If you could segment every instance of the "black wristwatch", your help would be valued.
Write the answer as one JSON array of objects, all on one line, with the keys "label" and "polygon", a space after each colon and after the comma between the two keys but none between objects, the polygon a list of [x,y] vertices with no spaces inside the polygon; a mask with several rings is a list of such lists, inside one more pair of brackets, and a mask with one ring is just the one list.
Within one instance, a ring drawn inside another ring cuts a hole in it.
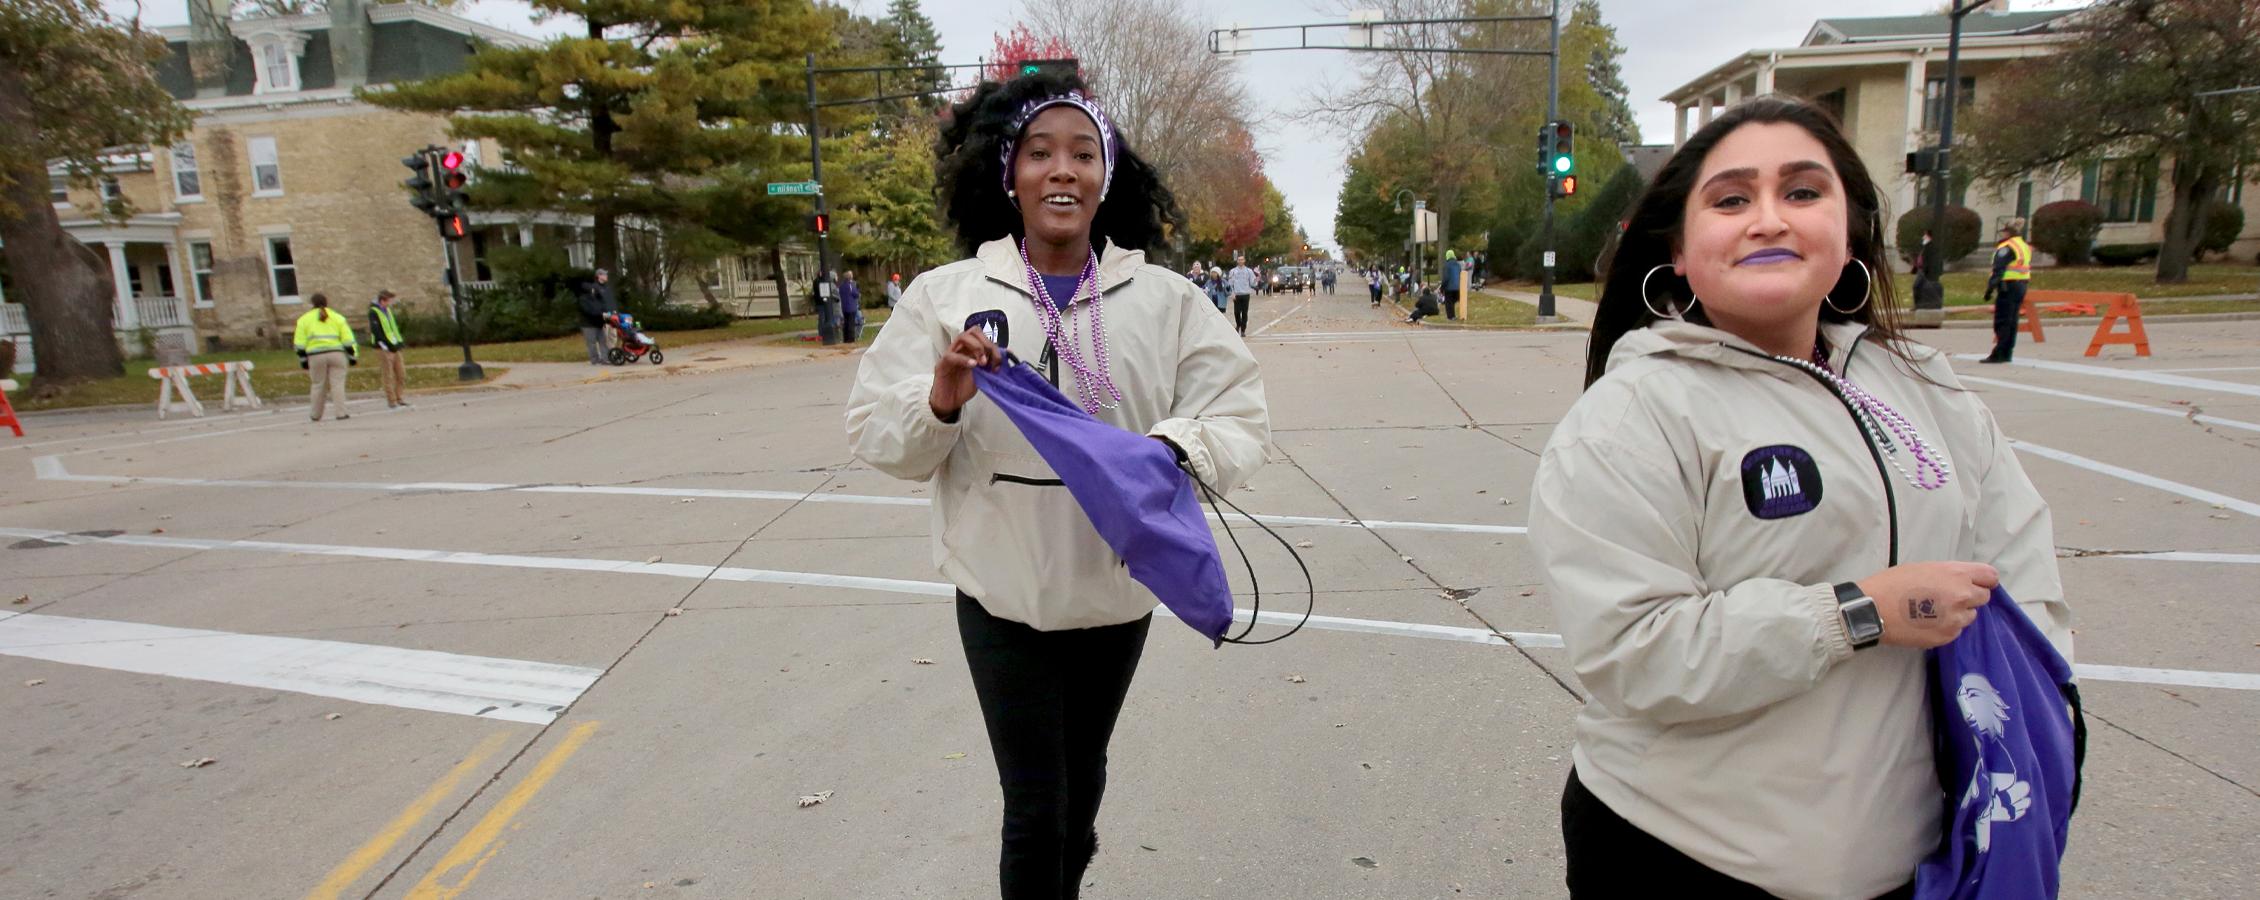
[{"label": "black wristwatch", "polygon": [[1855,582],[1845,582],[1834,585],[1839,611],[1852,645],[1856,651],[1874,646],[1881,640],[1883,628],[1874,599],[1867,595]]}]

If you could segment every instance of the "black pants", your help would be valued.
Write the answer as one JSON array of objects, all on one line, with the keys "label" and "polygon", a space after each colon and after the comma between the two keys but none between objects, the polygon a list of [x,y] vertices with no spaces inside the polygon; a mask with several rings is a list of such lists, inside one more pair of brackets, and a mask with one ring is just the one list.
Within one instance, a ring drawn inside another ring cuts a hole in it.
[{"label": "black pants", "polygon": [[1242,335],[1246,333],[1250,300],[1250,296],[1246,294],[1234,294],[1232,300],[1233,312],[1236,330]]},{"label": "black pants", "polygon": [[1098,843],[1094,827],[1106,781],[1106,749],[1139,661],[1152,616],[1116,626],[1047,632],[991,615],[975,600],[959,592],[957,602],[959,630],[997,764],[1004,800],[999,876],[1004,900],[1074,900]]},{"label": "black pants", "polygon": [[[1583,786],[1573,766],[1561,802],[1562,825],[1567,861],[1567,883],[1573,898],[1602,898],[1672,896],[1715,898],[1722,900],[1764,900],[1773,896],[1762,889],[1713,870],[1650,835],[1623,819]],[[1911,900],[1914,886],[1911,882],[1877,900]]]},{"label": "black pants", "polygon": [[2023,302],[2029,282],[2021,280],[2010,281],[2004,280],[1997,292],[1994,311],[1993,326],[1996,342],[1991,357],[2006,360],[2011,358],[2015,347]]}]

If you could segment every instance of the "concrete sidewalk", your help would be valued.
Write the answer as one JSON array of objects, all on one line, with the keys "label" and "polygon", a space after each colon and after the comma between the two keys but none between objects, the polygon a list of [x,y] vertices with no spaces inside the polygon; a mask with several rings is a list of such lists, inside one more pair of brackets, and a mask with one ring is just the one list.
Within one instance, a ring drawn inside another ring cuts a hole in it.
[{"label": "concrete sidewalk", "polygon": [[583,362],[511,362],[494,364],[509,369],[491,385],[515,388],[586,384],[657,376],[712,373],[802,361],[852,353],[863,345],[842,344],[831,346],[799,341],[796,336],[672,347],[662,346],[667,362],[654,366],[647,361],[618,366],[593,366]]},{"label": "concrete sidewalk", "polygon": [[[1594,321],[1598,307],[1594,302],[1567,296],[1557,293],[1554,298],[1557,315],[1562,319],[1588,325]],[[1484,294],[1513,300],[1534,306],[1539,305],[1540,299],[1537,293],[1507,290],[1489,286],[1479,289]]]}]

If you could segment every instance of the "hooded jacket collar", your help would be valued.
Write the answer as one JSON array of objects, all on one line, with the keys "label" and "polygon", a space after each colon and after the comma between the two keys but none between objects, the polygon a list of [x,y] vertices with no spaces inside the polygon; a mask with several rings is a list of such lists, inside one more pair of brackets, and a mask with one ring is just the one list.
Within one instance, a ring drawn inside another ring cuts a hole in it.
[{"label": "hooded jacket collar", "polygon": [[[1034,296],[1027,282],[1026,268],[1020,255],[1017,238],[1005,237],[985,243],[978,248],[975,256],[982,264],[986,277],[1026,295]],[[1098,270],[1100,293],[1110,292],[1133,279],[1136,269],[1145,263],[1145,252],[1118,247],[1102,238],[1098,248],[1100,260]],[[1085,302],[1081,297],[1074,302]]]},{"label": "hooded jacket collar", "polygon": [[[1606,368],[1612,370],[1634,359],[1651,356],[1670,356],[1713,363],[1726,367],[1787,375],[1795,370],[1773,359],[1772,355],[1745,339],[1720,329],[1674,319],[1624,333],[1612,348]],[[1842,373],[1855,344],[1869,332],[1869,325],[1853,322],[1822,322],[1819,329],[1828,344],[1830,369]]]}]

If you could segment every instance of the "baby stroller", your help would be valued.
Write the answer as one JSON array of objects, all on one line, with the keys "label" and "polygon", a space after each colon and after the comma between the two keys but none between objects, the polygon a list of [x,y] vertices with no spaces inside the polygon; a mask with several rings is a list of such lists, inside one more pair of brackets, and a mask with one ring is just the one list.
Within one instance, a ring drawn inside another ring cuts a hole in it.
[{"label": "baby stroller", "polygon": [[657,365],[663,362],[664,356],[656,343],[640,330],[631,314],[620,312],[607,312],[604,319],[616,335],[616,344],[608,351],[607,358],[614,366],[623,366],[648,356],[650,363]]}]

